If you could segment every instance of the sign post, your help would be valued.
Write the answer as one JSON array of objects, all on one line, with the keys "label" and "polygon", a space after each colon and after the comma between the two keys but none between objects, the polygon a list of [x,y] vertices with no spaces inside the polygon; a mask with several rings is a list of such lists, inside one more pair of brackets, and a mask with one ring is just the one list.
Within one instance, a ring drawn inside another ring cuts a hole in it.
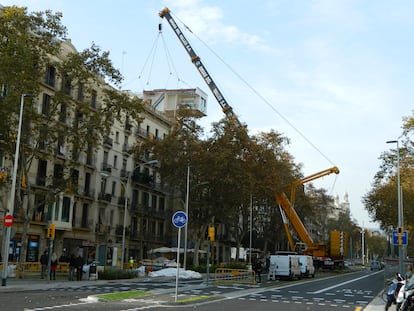
[{"label": "sign post", "polygon": [[172,217],[172,222],[174,226],[178,228],[177,247],[177,264],[176,281],[175,298],[175,302],[177,302],[178,294],[178,290],[179,270],[179,266],[180,244],[181,228],[185,227],[187,223],[187,215],[185,212],[181,211],[176,211]]}]

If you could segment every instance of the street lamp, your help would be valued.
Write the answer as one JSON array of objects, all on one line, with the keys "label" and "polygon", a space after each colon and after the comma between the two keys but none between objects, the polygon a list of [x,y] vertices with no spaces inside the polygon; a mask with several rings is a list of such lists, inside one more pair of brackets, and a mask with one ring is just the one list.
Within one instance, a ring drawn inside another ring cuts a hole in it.
[{"label": "street lamp", "polygon": [[[401,195],[400,174],[400,158],[399,145],[399,141],[397,140],[391,140],[386,142],[387,143],[396,143],[397,147],[397,180],[398,212],[398,230],[402,230],[403,222],[403,214],[401,202]],[[399,272],[403,274],[403,247],[402,243],[399,242],[398,248],[399,250]]]},{"label": "street lamp", "polygon": [[[190,166],[188,163],[187,168],[186,188],[186,195],[185,208],[185,212],[187,216],[187,220],[188,219],[189,205],[189,195],[190,175]],[[183,265],[184,271],[186,268],[187,251],[188,231],[188,224],[184,227],[185,231],[184,251]],[[180,247],[179,244],[178,247]]]},{"label": "street lamp", "polygon": [[[14,215],[14,206],[16,186],[17,172],[19,156],[19,152],[21,136],[21,131],[23,114],[24,102],[24,97],[32,97],[35,95],[29,94],[21,94],[20,107],[19,117],[18,130],[14,159],[13,173],[12,178],[12,183],[10,197],[10,203],[9,214]],[[9,248],[11,233],[11,227],[6,227],[5,229],[6,231],[4,249],[4,253],[3,251],[4,256],[3,271],[2,286],[6,286],[7,278],[8,261],[9,253]]]}]

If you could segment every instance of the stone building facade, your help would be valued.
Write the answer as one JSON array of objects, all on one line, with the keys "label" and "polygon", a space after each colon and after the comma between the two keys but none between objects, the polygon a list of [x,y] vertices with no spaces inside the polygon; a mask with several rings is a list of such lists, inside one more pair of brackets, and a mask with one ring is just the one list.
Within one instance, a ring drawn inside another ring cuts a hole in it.
[{"label": "stone building facade", "polygon": [[[173,113],[158,109],[151,98],[144,97],[144,103],[140,121],[135,123],[127,121],[123,123],[114,120],[110,131],[98,147],[80,151],[74,155],[69,144],[64,141],[58,141],[55,147],[56,157],[35,158],[24,182],[32,187],[31,195],[24,198],[23,209],[30,202],[35,208],[27,234],[27,258],[21,258],[22,236],[23,224],[17,221],[13,227],[10,249],[9,262],[37,262],[44,250],[48,248],[47,227],[51,224],[55,225],[55,237],[53,241],[53,250],[62,260],[73,254],[79,254],[87,261],[95,260],[101,265],[120,266],[122,257],[125,263],[129,257],[139,260],[147,257],[150,249],[170,244],[171,240],[171,217],[173,209],[169,200],[168,194],[162,186],[157,169],[159,164],[156,160],[144,157],[137,159],[132,156],[131,148],[146,139],[163,139],[169,132],[174,123]],[[104,103],[100,101],[103,89],[112,87],[106,84],[104,86],[94,87],[87,95],[80,86],[67,89],[72,99],[67,106],[66,117],[60,121],[71,125],[77,117],[74,107],[78,101],[89,101],[91,110]],[[45,107],[57,89],[65,87],[64,76],[51,66],[47,68],[45,80],[40,82],[41,92],[36,101],[39,114],[45,113]],[[62,174],[64,165],[68,160],[73,164],[70,172],[72,189],[66,189],[56,194],[54,202],[45,204],[44,193],[51,189]],[[176,90],[178,102],[198,102],[207,98],[202,91],[184,90]],[[0,163],[3,170],[11,172],[14,164],[0,153]],[[76,52],[75,47],[67,40],[63,45],[62,58],[69,52]],[[6,185],[0,192],[3,198],[10,197],[10,185]],[[4,218],[5,212],[0,210],[0,218]]]}]

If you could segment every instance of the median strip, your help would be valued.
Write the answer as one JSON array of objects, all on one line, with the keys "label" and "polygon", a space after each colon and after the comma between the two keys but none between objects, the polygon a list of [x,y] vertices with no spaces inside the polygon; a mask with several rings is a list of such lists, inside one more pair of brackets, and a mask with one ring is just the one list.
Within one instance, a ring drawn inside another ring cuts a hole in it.
[{"label": "median strip", "polygon": [[126,292],[116,292],[96,295],[96,297],[102,299],[110,301],[120,300],[129,299],[140,298],[151,295],[149,293],[145,291],[128,291]]}]

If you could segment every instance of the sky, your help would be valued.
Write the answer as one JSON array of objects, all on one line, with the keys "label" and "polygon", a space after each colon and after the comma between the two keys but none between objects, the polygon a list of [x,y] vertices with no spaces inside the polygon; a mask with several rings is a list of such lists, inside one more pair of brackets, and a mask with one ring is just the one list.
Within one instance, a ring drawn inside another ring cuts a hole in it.
[{"label": "sky", "polygon": [[379,156],[394,147],[385,141],[398,139],[402,132],[403,117],[412,116],[414,111],[412,85],[414,42],[411,38],[414,31],[414,2],[409,0],[392,1],[382,0],[361,1],[357,0],[225,0],[87,0],[0,0],[0,4],[26,6],[29,11],[43,11],[47,9],[63,14],[62,22],[68,29],[68,36],[78,51],[88,48],[93,42],[110,53],[110,58],[125,77],[123,89],[138,92],[155,89],[199,87],[208,94],[208,115],[200,123],[208,131],[213,123],[224,117],[220,107],[190,60],[186,52],[166,21],[159,18],[158,11],[168,6],[177,23],[241,122],[247,124],[250,134],[273,129],[289,138],[291,142],[287,149],[303,167],[303,175],[307,176],[337,165],[341,174],[327,176],[312,182],[315,187],[327,189],[330,195],[342,197],[348,193],[352,216],[361,227],[376,228],[379,224],[372,223],[361,199],[371,188],[374,176],[380,165]]}]

